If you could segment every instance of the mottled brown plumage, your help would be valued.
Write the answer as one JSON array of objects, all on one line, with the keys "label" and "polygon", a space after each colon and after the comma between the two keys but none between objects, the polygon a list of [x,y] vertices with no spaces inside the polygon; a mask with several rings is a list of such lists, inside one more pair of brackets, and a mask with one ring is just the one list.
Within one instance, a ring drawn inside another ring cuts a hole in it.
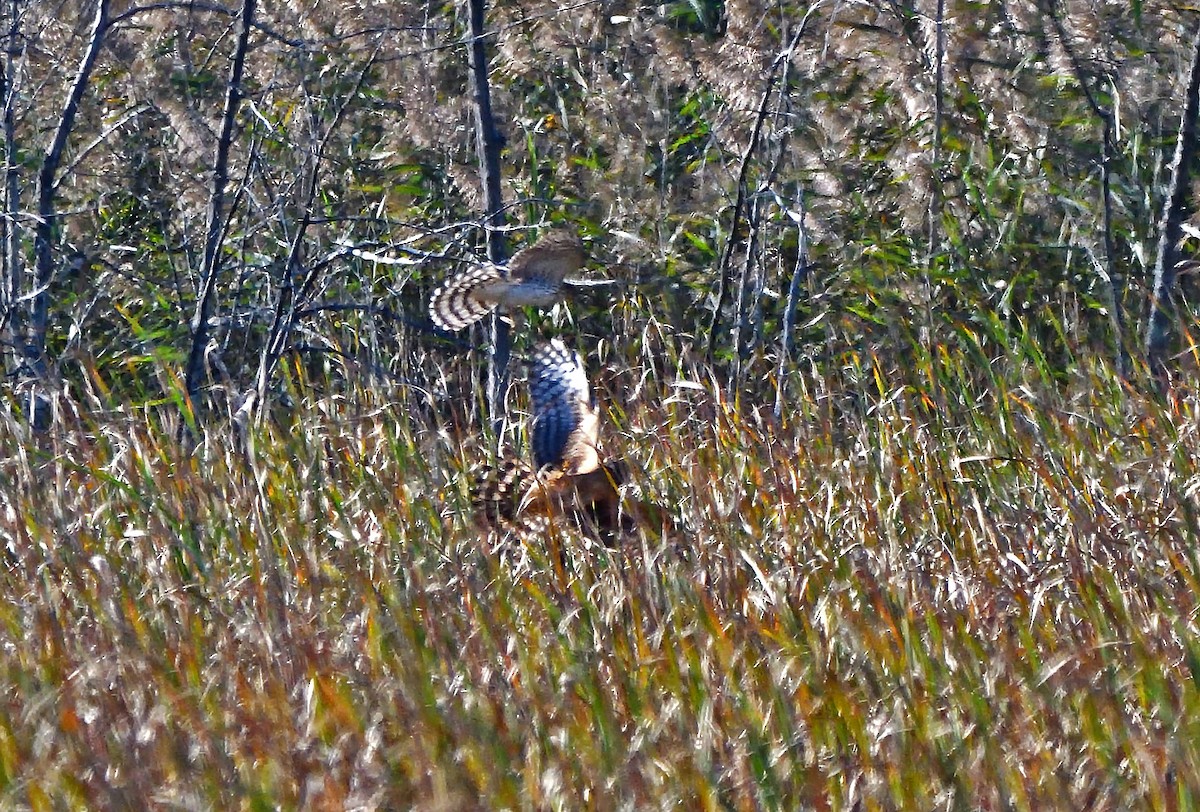
[{"label": "mottled brown plumage", "polygon": [[464,271],[451,277],[435,290],[429,301],[430,318],[442,329],[456,331],[473,324],[498,307],[510,312],[524,306],[548,307],[560,299],[563,281],[566,275],[582,268],[585,261],[584,246],[578,236],[566,229],[557,229],[550,232],[536,243],[518,252],[503,266],[488,264]]},{"label": "mottled brown plumage", "polygon": [[533,407],[531,437],[534,465],[509,459],[494,469],[487,469],[478,477],[473,496],[477,524],[481,530],[513,533],[525,539],[545,534],[551,527],[578,532],[611,545],[656,513],[637,502],[622,499],[622,487],[628,480],[628,467],[620,460],[602,461],[598,443],[599,416],[579,355],[557,340],[537,347],[531,359],[529,382]]}]

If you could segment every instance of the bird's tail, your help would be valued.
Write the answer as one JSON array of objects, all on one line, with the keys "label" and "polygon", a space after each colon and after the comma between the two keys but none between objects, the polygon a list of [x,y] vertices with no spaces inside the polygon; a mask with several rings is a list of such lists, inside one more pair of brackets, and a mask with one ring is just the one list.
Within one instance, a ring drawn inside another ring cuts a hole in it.
[{"label": "bird's tail", "polygon": [[452,276],[434,291],[429,302],[429,314],[433,322],[441,329],[452,331],[460,330],[478,321],[494,309],[494,305],[479,299],[475,294],[480,288],[497,282],[501,278],[499,270],[495,266],[485,265]]},{"label": "bird's tail", "polygon": [[628,464],[620,460],[611,460],[596,470],[586,474],[569,476],[548,466],[538,474],[526,463],[506,458],[499,465],[481,468],[475,476],[471,493],[476,527],[485,534],[509,534],[526,539],[548,536],[553,524],[560,532],[577,533],[610,546],[617,546],[641,529],[657,535],[674,529],[667,512],[653,504],[623,493],[631,478]]},{"label": "bird's tail", "polygon": [[534,472],[528,465],[513,459],[506,459],[496,466],[487,466],[479,470],[475,477],[471,493],[476,526],[483,532],[511,532],[520,534],[535,533],[545,528],[547,517],[545,511],[531,510],[526,503],[536,478]]}]

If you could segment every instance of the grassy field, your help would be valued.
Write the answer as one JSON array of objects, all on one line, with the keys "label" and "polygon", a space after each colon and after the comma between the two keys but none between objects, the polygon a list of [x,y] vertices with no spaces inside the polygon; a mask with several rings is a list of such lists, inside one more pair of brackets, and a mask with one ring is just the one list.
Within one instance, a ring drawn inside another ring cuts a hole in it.
[{"label": "grassy field", "polygon": [[1035,360],[993,370],[972,357],[948,355],[918,361],[903,381],[869,373],[853,394],[816,379],[794,387],[788,419],[776,423],[746,403],[728,403],[702,373],[683,386],[665,374],[595,372],[607,400],[608,444],[630,457],[644,496],[666,507],[679,532],[606,551],[567,542],[565,569],[535,545],[493,552],[471,526],[466,469],[483,458],[481,439],[395,392],[359,391],[302,402],[288,420],[261,426],[244,445],[216,430],[189,455],[177,449],[173,422],[154,409],[81,417],[67,410],[49,433],[34,437],[10,418],[0,429],[0,530],[8,552],[0,586],[0,807],[7,809],[454,809],[1184,809],[1200,804],[1200,639],[1196,623],[1200,404],[1186,392],[1163,404],[1126,390],[1102,368],[1050,382]]}]

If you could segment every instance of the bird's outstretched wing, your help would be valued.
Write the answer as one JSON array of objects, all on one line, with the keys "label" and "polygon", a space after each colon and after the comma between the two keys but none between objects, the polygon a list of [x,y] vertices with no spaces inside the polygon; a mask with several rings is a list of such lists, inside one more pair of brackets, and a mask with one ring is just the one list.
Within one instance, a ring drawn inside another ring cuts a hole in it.
[{"label": "bird's outstretched wing", "polygon": [[565,346],[560,339],[536,347],[530,362],[529,380],[533,413],[531,436],[535,467],[540,468],[550,465],[568,475],[587,474],[601,466],[597,449],[599,416],[591,394],[585,370],[578,354]]},{"label": "bird's outstretched wing", "polygon": [[565,229],[555,229],[537,242],[514,255],[506,266],[486,265],[461,272],[449,278],[433,292],[429,304],[429,314],[436,325],[445,330],[458,330],[476,322],[498,306],[510,310],[524,306],[548,306],[559,300],[564,276],[584,266],[585,249],[577,235]]},{"label": "bird's outstretched wing", "polygon": [[490,536],[498,532],[528,540],[565,530],[613,547],[640,528],[665,531],[672,526],[665,513],[649,503],[626,498],[625,487],[631,478],[627,462],[611,458],[602,463],[597,448],[599,415],[580,356],[557,339],[537,347],[529,360],[529,381],[533,410],[530,432],[534,465],[510,459],[476,477],[472,492],[477,526]]},{"label": "bird's outstretched wing", "polygon": [[504,277],[503,269],[490,264],[466,270],[451,277],[438,287],[431,296],[429,304],[429,316],[440,329],[457,331],[474,323],[492,311],[503,297],[503,291],[511,285]]},{"label": "bird's outstretched wing", "polygon": [[576,234],[566,229],[554,229],[534,244],[517,252],[507,264],[510,278],[518,282],[539,284],[557,293],[566,275],[582,268],[585,261],[585,250],[582,242]]}]

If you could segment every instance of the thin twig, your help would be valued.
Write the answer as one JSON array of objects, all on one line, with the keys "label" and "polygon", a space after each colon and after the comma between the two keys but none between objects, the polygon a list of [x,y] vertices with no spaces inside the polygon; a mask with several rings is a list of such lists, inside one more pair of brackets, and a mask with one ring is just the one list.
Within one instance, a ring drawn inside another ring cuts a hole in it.
[{"label": "thin twig", "polygon": [[1083,92],[1088,105],[1102,123],[1102,148],[1100,164],[1102,195],[1102,235],[1104,246],[1107,287],[1110,295],[1110,311],[1115,349],[1115,364],[1119,375],[1125,379],[1130,365],[1128,351],[1125,345],[1124,292],[1124,276],[1116,265],[1112,222],[1113,218],[1113,206],[1111,188],[1111,176],[1116,150],[1114,117],[1112,111],[1101,104],[1093,92],[1087,75],[1072,46],[1058,9],[1057,0],[1046,0],[1046,8],[1058,38],[1067,56],[1074,75]]},{"label": "thin twig", "polygon": [[796,46],[821,3],[817,2],[809,8],[786,48],[777,55],[768,70],[767,86],[762,93],[751,135],[741,157],[737,183],[737,194],[728,235],[719,264],[718,286],[716,302],[708,327],[706,354],[710,361],[713,356],[722,311],[728,302],[729,294],[730,270],[733,248],[736,243],[746,201],[751,158],[758,144],[763,127],[769,112],[769,101],[774,92],[776,82],[780,74],[780,67],[791,58]]}]

